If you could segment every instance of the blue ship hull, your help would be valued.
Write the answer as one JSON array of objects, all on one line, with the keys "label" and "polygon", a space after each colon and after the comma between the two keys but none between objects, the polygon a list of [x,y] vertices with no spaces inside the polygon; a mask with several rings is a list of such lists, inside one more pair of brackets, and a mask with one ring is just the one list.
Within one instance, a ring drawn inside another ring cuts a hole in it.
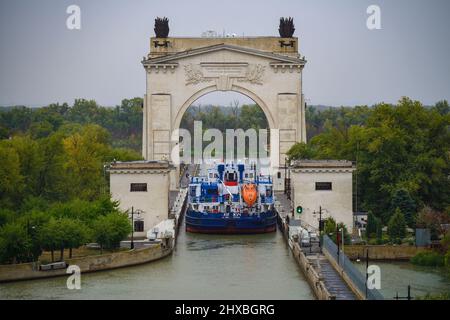
[{"label": "blue ship hull", "polygon": [[204,213],[191,210],[186,211],[186,231],[194,233],[219,234],[253,234],[275,232],[277,220],[275,211],[262,212],[259,216],[250,216],[248,215],[234,216],[230,214],[227,218],[223,213]]}]

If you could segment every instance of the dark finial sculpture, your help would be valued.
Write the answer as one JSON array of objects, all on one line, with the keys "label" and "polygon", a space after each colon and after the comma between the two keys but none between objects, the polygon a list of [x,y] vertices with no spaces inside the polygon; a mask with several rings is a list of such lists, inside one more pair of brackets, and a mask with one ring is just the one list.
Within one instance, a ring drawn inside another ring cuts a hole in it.
[{"label": "dark finial sculpture", "polygon": [[169,21],[167,17],[161,18],[157,17],[155,20],[155,25],[154,30],[157,38],[167,38],[169,34]]},{"label": "dark finial sculpture", "polygon": [[295,27],[294,25],[293,18],[289,17],[290,18],[283,18],[283,16],[280,20],[279,31],[280,37],[285,38],[292,38],[293,35],[295,31]]}]

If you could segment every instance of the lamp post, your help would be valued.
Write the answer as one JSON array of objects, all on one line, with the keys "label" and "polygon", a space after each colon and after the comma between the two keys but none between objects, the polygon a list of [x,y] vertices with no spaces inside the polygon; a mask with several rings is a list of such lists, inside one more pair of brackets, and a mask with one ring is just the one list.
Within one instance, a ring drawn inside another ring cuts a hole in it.
[{"label": "lamp post", "polygon": [[340,234],[338,226],[336,224],[336,236],[337,252],[337,260],[339,266],[340,263]]},{"label": "lamp post", "polygon": [[285,171],[284,169],[285,173],[284,186],[284,192],[287,196],[288,191],[287,188],[287,156],[285,159],[285,165],[284,167]]},{"label": "lamp post", "polygon": [[319,212],[314,211],[311,213],[315,216],[318,212],[319,216],[319,235],[318,233],[319,239],[319,247],[321,253],[322,251],[322,245],[321,241],[322,241],[321,237],[323,229],[322,212],[322,210],[327,210],[321,208],[323,207],[319,206]]},{"label": "lamp post", "polygon": [[134,208],[132,205],[131,218],[132,222],[132,226],[131,243],[131,249],[134,249]]},{"label": "lamp post", "polygon": [[[344,229],[343,227],[339,229],[340,234],[341,246],[341,251],[344,255],[344,238],[345,232],[344,234]],[[339,245],[338,246],[339,248]]]},{"label": "lamp post", "polygon": [[366,276],[365,287],[365,291],[366,299],[368,299],[368,281],[369,273],[368,275],[369,261],[369,249],[367,249],[366,252]]}]

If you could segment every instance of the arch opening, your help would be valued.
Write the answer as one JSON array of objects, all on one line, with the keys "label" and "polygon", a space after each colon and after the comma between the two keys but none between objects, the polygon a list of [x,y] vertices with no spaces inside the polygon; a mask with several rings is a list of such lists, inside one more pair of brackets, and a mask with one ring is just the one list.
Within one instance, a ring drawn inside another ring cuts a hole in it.
[{"label": "arch opening", "polygon": [[[274,127],[273,119],[268,109],[264,110],[264,103],[254,95],[246,94],[239,90],[219,91],[214,88],[207,88],[193,95],[181,108],[175,121],[174,128],[179,133],[180,157],[186,161],[192,161],[189,163],[228,162],[233,161],[237,162],[258,163],[261,168],[270,168],[270,129]],[[186,140],[186,135],[190,137]]]}]

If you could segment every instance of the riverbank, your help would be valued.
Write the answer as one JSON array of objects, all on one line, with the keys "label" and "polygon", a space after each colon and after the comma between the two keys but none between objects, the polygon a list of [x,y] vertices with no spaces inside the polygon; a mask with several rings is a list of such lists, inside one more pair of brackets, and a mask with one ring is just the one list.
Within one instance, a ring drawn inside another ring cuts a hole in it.
[{"label": "riverbank", "polygon": [[[142,264],[161,259],[171,254],[172,250],[172,246],[164,247],[160,244],[156,244],[145,248],[99,255],[95,255],[75,258],[65,260],[67,265],[77,265],[80,269],[81,273],[86,273],[98,271],[114,269]],[[28,263],[11,265],[0,265],[0,282],[7,282],[57,277],[66,275],[66,268],[62,269],[43,271],[40,270],[41,262]]]}]

